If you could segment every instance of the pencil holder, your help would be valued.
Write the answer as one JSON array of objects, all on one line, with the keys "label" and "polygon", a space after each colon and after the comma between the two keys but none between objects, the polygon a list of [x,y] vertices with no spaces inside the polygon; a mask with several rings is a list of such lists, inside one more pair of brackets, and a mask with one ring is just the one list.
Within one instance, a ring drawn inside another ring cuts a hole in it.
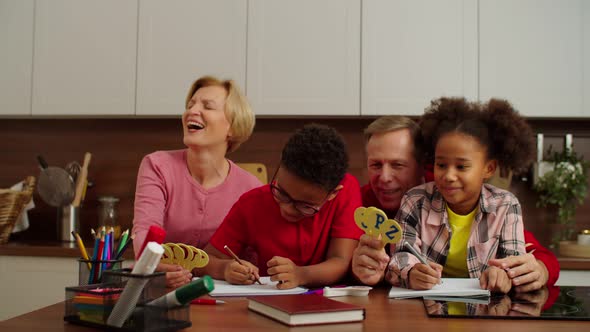
[{"label": "pencil holder", "polygon": [[166,286],[165,272],[158,272],[148,275],[132,274],[130,269],[112,269],[114,270],[106,271],[103,277],[105,282],[111,284],[121,284],[126,285],[131,280],[140,280],[145,284],[137,303],[147,303],[156,299],[164,295],[169,291]]},{"label": "pencil holder", "polygon": [[83,286],[83,285],[96,284],[101,283],[105,272],[111,270],[120,270],[122,266],[123,259],[113,260],[91,260],[79,259],[79,278],[78,285]]},{"label": "pencil holder", "polygon": [[[122,270],[106,270],[103,276],[104,283],[66,288],[66,307],[64,320],[74,324],[88,326],[105,330],[142,332],[151,331],[155,332],[180,330],[191,326],[189,305],[178,307],[171,309],[149,305],[151,301],[164,295],[169,291],[166,287],[165,273],[160,272],[149,275],[134,275],[127,269]],[[126,301],[124,295],[125,287],[132,284],[143,284],[137,303],[122,303],[118,306],[129,310],[130,314],[120,327],[109,325],[109,318],[119,301]]]}]

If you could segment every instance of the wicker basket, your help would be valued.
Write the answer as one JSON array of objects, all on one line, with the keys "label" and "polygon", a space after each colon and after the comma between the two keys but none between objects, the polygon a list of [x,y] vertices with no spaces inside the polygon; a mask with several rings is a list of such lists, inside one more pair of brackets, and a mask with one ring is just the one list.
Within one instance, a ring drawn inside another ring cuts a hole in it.
[{"label": "wicker basket", "polygon": [[7,189],[0,189],[0,244],[6,243],[16,222],[19,218],[22,212],[31,199],[33,194],[35,183],[35,177],[29,176],[25,179],[25,183],[22,191],[19,191]]}]

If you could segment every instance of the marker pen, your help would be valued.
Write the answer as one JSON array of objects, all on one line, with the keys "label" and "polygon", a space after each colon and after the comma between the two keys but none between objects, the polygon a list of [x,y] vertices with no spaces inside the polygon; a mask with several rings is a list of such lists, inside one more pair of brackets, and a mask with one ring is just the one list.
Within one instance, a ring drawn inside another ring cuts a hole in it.
[{"label": "marker pen", "polygon": [[149,242],[155,242],[159,244],[161,244],[165,241],[166,231],[162,228],[158,226],[154,225],[152,225],[149,229],[143,244],[142,245],[138,253],[136,253],[136,259],[142,255],[144,249]]},{"label": "marker pen", "polygon": [[166,294],[163,296],[148,303],[150,305],[168,308],[172,308],[186,304],[200,296],[210,293],[214,288],[214,282],[210,276],[207,275]]},{"label": "marker pen", "polygon": [[209,305],[224,304],[225,302],[225,301],[213,299],[204,299],[198,298],[191,301],[191,304]]}]

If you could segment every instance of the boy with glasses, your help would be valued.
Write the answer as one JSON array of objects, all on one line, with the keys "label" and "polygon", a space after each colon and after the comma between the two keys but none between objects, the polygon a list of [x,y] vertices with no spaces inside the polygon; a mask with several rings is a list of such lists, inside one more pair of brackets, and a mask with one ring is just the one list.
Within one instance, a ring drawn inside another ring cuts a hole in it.
[{"label": "boy with glasses", "polygon": [[[362,233],[353,220],[354,210],[362,204],[358,181],[351,175],[346,173],[348,166],[348,158],[345,145],[341,137],[332,127],[311,124],[297,131],[288,141],[283,149],[280,164],[269,185],[254,189],[241,196],[204,249],[210,256],[209,265],[199,272],[236,284],[252,284],[261,275],[269,275],[272,281],[279,281],[278,288],[287,289],[301,285],[310,286],[332,285],[345,277],[350,265],[352,254]],[[258,259],[258,265],[243,261],[243,265],[233,260],[224,249],[225,244],[239,256],[243,256],[247,247],[254,249]]]}]

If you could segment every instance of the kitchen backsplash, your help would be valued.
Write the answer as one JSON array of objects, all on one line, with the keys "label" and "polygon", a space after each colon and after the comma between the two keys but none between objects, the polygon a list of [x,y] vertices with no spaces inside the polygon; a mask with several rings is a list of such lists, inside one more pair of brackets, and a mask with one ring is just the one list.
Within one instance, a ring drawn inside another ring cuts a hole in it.
[{"label": "kitchen backsplash", "polygon": [[[119,198],[118,219],[123,229],[130,228],[132,224],[135,186],[138,167],[143,156],[157,150],[183,149],[180,118],[153,119],[143,118],[139,119],[1,119],[0,124],[0,188],[6,188],[30,175],[39,176],[39,169],[36,158],[37,154],[42,154],[50,165],[63,167],[70,162],[76,160],[81,164],[85,151],[92,152],[92,159],[88,174],[93,186],[88,189],[81,211],[81,235],[89,237],[91,227],[97,227],[99,208],[98,197],[107,195]],[[253,136],[229,157],[236,162],[261,162],[267,166],[269,176],[274,172],[280,157],[280,150],[292,132],[306,123],[315,122],[333,126],[338,129],[347,142],[350,156],[350,172],[358,178],[361,184],[366,183],[364,144],[362,130],[375,118],[371,117],[356,118],[258,118]],[[562,146],[565,133],[573,134],[574,150],[590,159],[590,119],[578,120],[529,120],[535,132],[543,132],[545,139],[545,150],[551,145],[560,150]],[[552,226],[548,224],[553,215],[549,210],[536,207],[537,194],[532,190],[532,175],[514,178],[511,189],[521,201],[526,228],[534,233],[542,243],[549,244]],[[57,240],[56,224],[57,208],[46,205],[36,193],[34,199],[36,207],[29,212],[30,230],[13,235],[14,239],[31,240]],[[590,199],[587,198],[583,206],[579,208],[576,216],[579,228],[590,228]]]}]

